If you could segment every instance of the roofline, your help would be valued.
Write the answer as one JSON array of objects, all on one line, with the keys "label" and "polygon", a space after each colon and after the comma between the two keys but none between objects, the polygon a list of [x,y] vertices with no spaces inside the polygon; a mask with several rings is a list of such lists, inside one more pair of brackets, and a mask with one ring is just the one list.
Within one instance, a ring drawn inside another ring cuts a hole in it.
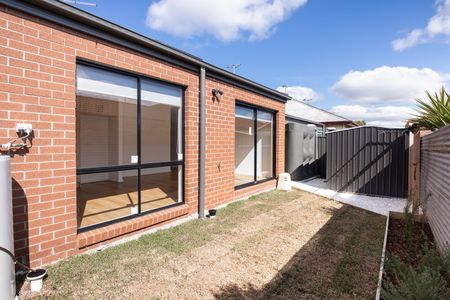
[{"label": "roofline", "polygon": [[293,120],[298,121],[309,123],[322,127],[326,126],[325,125],[324,123],[313,121],[303,118],[287,114],[286,115],[285,117],[287,121],[289,119]]},{"label": "roofline", "polygon": [[[342,124],[348,124],[350,123],[356,126],[358,126],[357,124],[350,120],[346,121],[326,121],[320,122],[326,124],[332,123],[335,124],[333,123]],[[359,127],[361,127],[360,125]]]},{"label": "roofline", "polygon": [[292,98],[286,94],[225,70],[204,61],[200,58],[175,48],[152,39],[104,19],[62,2],[54,0],[0,0],[0,3],[12,8],[72,29],[83,32],[90,35],[140,52],[193,71],[199,71],[200,68],[206,68],[208,76],[237,86],[284,103]]},{"label": "roofline", "polygon": [[[350,122],[354,122],[351,120],[346,118],[331,112],[326,110],[312,105],[304,102],[304,101],[292,98],[288,100],[291,100],[296,101],[311,107],[322,111],[331,115],[333,115],[345,120],[349,121]],[[337,121],[340,122],[344,122],[342,121]]]}]

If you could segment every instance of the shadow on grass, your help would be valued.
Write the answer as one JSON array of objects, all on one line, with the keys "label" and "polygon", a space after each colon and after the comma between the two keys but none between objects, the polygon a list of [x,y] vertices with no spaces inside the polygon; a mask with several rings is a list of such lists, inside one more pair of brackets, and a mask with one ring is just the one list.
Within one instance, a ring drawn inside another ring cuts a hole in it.
[{"label": "shadow on grass", "polygon": [[[256,285],[259,280],[266,280],[263,276],[258,276],[258,280],[249,280],[247,285],[228,285],[212,294],[219,299],[260,299],[279,298],[288,299],[373,298],[378,271],[385,224],[384,217],[346,206],[334,210],[327,204],[308,206],[316,200],[321,201],[318,197],[300,191],[286,192],[274,191],[255,196],[246,201],[236,202],[220,210],[217,219],[210,221],[195,220],[145,236],[116,247],[112,247],[91,255],[79,255],[48,267],[50,275],[45,284],[42,296],[50,298],[75,298],[80,299],[117,298],[120,294],[124,298],[132,296],[133,287],[140,285],[144,288],[148,281],[162,278],[161,285],[172,284],[158,274],[166,265],[167,260],[185,255],[186,260],[193,259],[192,263],[196,263],[196,258],[189,253],[220,237],[225,237],[236,228],[249,225],[248,221],[260,217],[267,213],[281,220],[283,224],[266,224],[266,228],[281,225],[290,226],[289,230],[267,234],[285,234],[292,231],[297,236],[303,231],[299,225],[311,221],[314,229],[328,220],[312,238],[310,229],[305,231],[309,240],[266,286]],[[293,215],[280,208],[288,202],[299,200],[294,206],[305,219],[294,222],[288,221]],[[210,295],[209,285],[214,283],[192,280],[192,289],[201,284],[202,291]],[[257,241],[246,238],[253,251],[262,251]],[[173,280],[190,280],[184,273],[174,273]],[[229,247],[240,246],[241,240],[236,243],[230,242]],[[25,292],[21,294],[21,298],[34,298]],[[231,271],[227,278],[234,278],[235,274]],[[204,272],[220,272],[220,270],[204,270]],[[268,260],[262,259],[260,264],[267,264]],[[277,243],[271,243],[272,247],[277,247]],[[212,244],[211,252],[215,249]],[[316,221],[316,216],[321,219]]]},{"label": "shadow on grass", "polygon": [[373,298],[375,294],[384,232],[385,218],[350,206],[344,206],[339,209],[326,209],[333,217],[299,250],[271,281],[260,289],[249,283],[244,286],[230,285],[224,287],[214,295],[216,299],[320,299]]}]

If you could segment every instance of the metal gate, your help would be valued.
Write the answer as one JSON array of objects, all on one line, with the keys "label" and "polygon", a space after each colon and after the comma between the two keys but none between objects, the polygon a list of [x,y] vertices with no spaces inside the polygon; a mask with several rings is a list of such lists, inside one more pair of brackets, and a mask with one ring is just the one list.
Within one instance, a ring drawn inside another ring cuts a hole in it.
[{"label": "metal gate", "polygon": [[287,123],[285,130],[286,135],[285,154],[285,162],[286,172],[290,173],[292,180],[301,180],[318,175],[318,165],[317,160],[318,156],[317,149],[316,127],[297,123]]},{"label": "metal gate", "polygon": [[326,133],[326,157],[327,189],[373,195],[399,197],[407,197],[408,177],[408,156],[409,138],[408,131],[404,129],[391,129],[375,127],[360,127]]}]

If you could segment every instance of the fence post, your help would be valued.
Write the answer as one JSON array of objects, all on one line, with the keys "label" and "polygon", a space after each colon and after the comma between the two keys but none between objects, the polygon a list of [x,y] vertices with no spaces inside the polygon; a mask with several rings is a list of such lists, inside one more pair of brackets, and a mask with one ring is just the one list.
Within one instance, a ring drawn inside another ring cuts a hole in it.
[{"label": "fence post", "polygon": [[412,210],[413,214],[419,214],[420,196],[420,187],[419,183],[420,177],[419,170],[420,172],[420,142],[421,136],[420,131],[415,133],[410,133],[410,140],[408,168],[408,198],[412,205]]},{"label": "fence post", "polygon": [[413,214],[419,214],[420,201],[421,197],[420,192],[420,174],[421,152],[421,139],[432,132],[428,130],[422,130],[415,133],[414,134],[410,133],[410,146],[409,151],[408,174],[408,198],[412,203],[412,210]]}]

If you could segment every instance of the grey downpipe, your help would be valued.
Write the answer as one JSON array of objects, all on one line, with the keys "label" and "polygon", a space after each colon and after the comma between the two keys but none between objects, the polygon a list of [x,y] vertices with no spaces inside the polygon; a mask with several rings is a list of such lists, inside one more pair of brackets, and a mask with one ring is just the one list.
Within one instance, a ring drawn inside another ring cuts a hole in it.
[{"label": "grey downpipe", "polygon": [[200,95],[199,100],[200,104],[199,119],[199,186],[198,193],[199,197],[198,210],[199,218],[201,219],[205,218],[205,152],[206,134],[205,130],[206,124],[206,114],[205,85],[206,71],[204,67],[200,67],[200,74],[199,91]]}]

